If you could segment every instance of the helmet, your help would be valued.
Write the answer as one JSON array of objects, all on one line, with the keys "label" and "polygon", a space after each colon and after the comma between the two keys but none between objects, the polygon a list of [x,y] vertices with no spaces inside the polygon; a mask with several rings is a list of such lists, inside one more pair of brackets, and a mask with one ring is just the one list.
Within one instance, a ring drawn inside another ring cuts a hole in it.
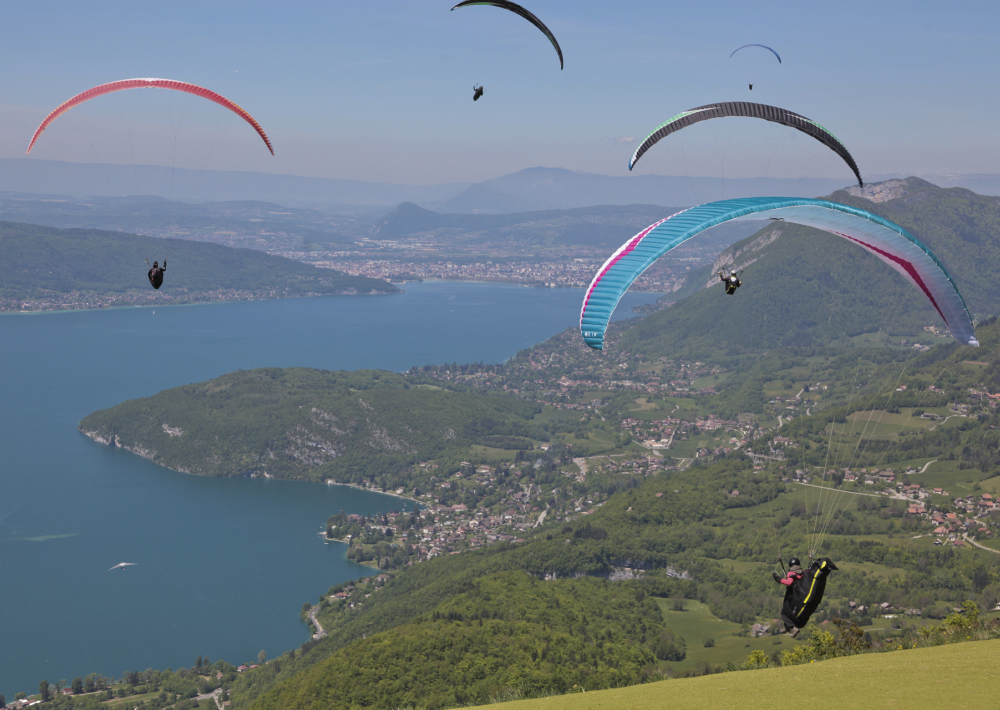
[{"label": "helmet", "polygon": [[153,264],[153,268],[157,268],[158,266],[158,261],[154,260]]},{"label": "helmet", "polygon": [[737,274],[738,273],[734,270],[730,272],[732,276],[736,276]]},{"label": "helmet", "polygon": [[795,557],[794,557],[788,560],[789,567],[794,566],[801,566],[801,564],[799,558]]}]

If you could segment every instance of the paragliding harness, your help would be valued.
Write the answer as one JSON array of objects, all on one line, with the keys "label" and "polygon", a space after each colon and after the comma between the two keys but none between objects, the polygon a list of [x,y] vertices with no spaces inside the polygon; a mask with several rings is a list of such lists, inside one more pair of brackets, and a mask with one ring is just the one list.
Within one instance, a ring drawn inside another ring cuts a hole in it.
[{"label": "paragliding harness", "polygon": [[[805,626],[821,602],[825,591],[826,579],[830,572],[838,569],[834,563],[828,558],[820,558],[813,561],[804,572],[798,572],[797,579],[787,586],[781,615],[786,627],[791,626],[801,629]],[[791,567],[784,577],[788,578],[794,573]],[[776,579],[780,582],[780,578],[775,574]]]},{"label": "paragliding harness", "polygon": [[473,100],[476,101],[483,95],[484,91],[483,87],[474,85],[474,93]]},{"label": "paragliding harness", "polygon": [[725,285],[725,293],[728,295],[733,295],[737,289],[742,285],[742,283],[739,277],[743,274],[743,270],[739,271],[739,275],[726,277],[724,269],[719,272],[720,279]]},{"label": "paragliding harness", "polygon": [[[154,289],[159,289],[163,282],[164,272],[167,266],[167,260],[165,257],[163,266],[161,268],[155,260],[147,274],[149,280]],[[146,257],[146,263],[149,265],[148,257]]]}]

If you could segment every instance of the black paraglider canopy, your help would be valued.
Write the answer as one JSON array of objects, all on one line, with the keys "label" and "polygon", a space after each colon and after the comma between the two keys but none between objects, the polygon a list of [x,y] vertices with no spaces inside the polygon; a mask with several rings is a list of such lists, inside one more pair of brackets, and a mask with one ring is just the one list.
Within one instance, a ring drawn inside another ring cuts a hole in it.
[{"label": "black paraglider canopy", "polygon": [[452,10],[464,7],[475,6],[491,6],[510,11],[518,15],[532,24],[542,32],[550,42],[557,53],[560,61],[560,69],[564,68],[563,54],[556,38],[546,25],[536,16],[525,8],[518,4],[507,0],[464,0],[451,8]]}]

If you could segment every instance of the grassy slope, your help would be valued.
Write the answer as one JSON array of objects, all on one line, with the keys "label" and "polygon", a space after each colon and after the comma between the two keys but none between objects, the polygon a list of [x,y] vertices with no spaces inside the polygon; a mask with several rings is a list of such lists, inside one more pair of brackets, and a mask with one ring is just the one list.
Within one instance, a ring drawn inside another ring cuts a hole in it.
[{"label": "grassy slope", "polygon": [[[686,658],[679,662],[661,662],[658,669],[666,674],[668,667],[674,676],[696,668],[699,664],[722,665],[742,659],[755,650],[761,650],[769,656],[773,653],[790,650],[806,638],[793,641],[787,637],[766,635],[756,638],[734,635],[741,630],[741,625],[713,615],[707,605],[696,600],[684,600],[684,611],[674,611],[672,599],[659,598],[659,603],[665,627],[686,641]],[[771,567],[757,564],[748,573],[767,574]],[[705,638],[711,638],[715,643],[709,647],[705,646]]]},{"label": "grassy slope", "polygon": [[996,707],[996,685],[987,680],[995,676],[997,659],[1000,655],[1000,639],[911,650],[899,653],[853,656],[813,664],[674,680],[624,688],[493,705],[504,710],[583,710],[611,708],[693,710],[724,708],[728,710],[756,710],[778,704],[781,698],[821,699],[822,706],[839,710],[867,710],[874,707],[916,709],[950,707],[959,702],[963,707],[976,708]]}]

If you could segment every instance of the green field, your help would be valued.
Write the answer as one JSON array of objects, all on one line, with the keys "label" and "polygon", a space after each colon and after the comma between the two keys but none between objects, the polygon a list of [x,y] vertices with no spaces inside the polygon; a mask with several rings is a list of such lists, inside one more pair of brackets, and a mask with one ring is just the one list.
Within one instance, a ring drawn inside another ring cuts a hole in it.
[{"label": "green field", "polygon": [[997,708],[996,683],[988,680],[995,677],[1000,650],[1000,639],[880,654],[867,654],[802,665],[671,680],[624,688],[519,701],[491,706],[508,710],[606,710],[612,708],[690,710],[754,710],[775,705],[787,696],[821,699],[822,706],[839,710],[868,710],[872,707],[905,710],[937,709],[958,704],[970,708]]},{"label": "green field", "polygon": [[728,380],[733,373],[731,372],[726,372],[713,375],[697,378],[693,380],[691,386],[695,389],[700,389],[708,387],[716,387]]},{"label": "green field", "polygon": [[[738,663],[754,650],[762,650],[769,656],[776,651],[789,650],[806,638],[793,640],[784,635],[753,638],[734,635],[741,631],[740,624],[720,619],[712,614],[707,605],[690,599],[684,601],[685,611],[673,611],[673,599],[658,599],[665,625],[671,631],[685,640],[687,656],[682,662],[661,662],[659,670],[665,674],[677,675],[706,663],[712,666],[729,662]],[[712,647],[705,647],[705,638],[710,638],[715,642]]]}]

